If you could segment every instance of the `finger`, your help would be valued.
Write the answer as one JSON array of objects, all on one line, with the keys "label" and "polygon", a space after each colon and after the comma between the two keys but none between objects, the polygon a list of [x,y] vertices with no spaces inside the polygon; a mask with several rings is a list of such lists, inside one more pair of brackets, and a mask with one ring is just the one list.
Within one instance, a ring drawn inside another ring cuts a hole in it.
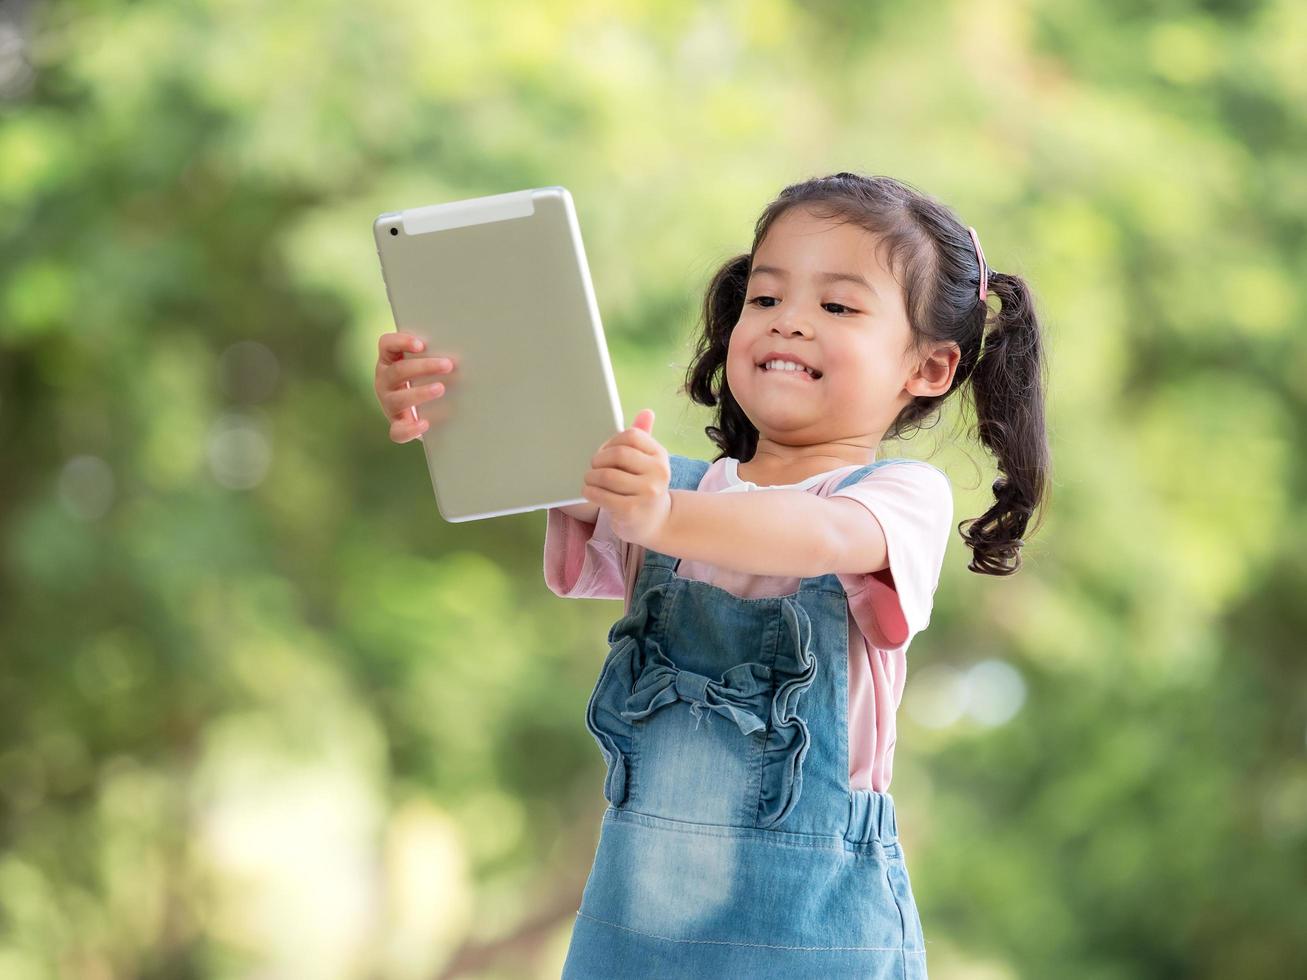
[{"label": "finger", "polygon": [[431,385],[453,374],[454,363],[452,359],[442,356],[424,356],[410,358],[379,368],[377,387],[378,398],[387,409],[388,415],[402,407],[402,402],[395,401],[392,409],[388,400],[394,398],[394,393]]},{"label": "finger", "polygon": [[396,390],[385,394],[383,402],[387,415],[393,420],[404,418],[417,418],[415,406],[437,397],[443,396],[447,387],[441,382],[436,382],[430,385],[417,385]]},{"label": "finger", "polygon": [[445,374],[452,373],[453,361],[444,355],[411,356],[389,364],[378,363],[377,372],[377,387],[381,390],[394,390],[403,387],[405,382]]},{"label": "finger", "polygon": [[387,395],[393,406],[390,414],[395,418],[410,416],[416,418],[416,406],[437,397],[441,397],[445,394],[447,389],[443,382],[435,382],[428,385],[415,385],[392,392]]},{"label": "finger", "polygon": [[614,445],[600,450],[591,460],[591,467],[611,467],[624,470],[634,474],[642,474],[648,472],[652,464],[649,455],[640,449],[627,445]]},{"label": "finger", "polygon": [[412,380],[427,375],[448,374],[453,372],[455,365],[453,359],[446,355],[434,355],[429,355],[409,357],[388,367],[387,372],[397,383],[401,380]]},{"label": "finger", "polygon": [[656,455],[662,446],[646,429],[638,427],[631,427],[618,434],[614,439],[615,444],[631,446],[646,454]]},{"label": "finger", "polygon": [[620,430],[608,438],[603,445],[618,445],[623,444],[636,445],[640,435],[644,431],[636,427],[632,426]]},{"label": "finger", "polygon": [[655,442],[653,447],[650,451],[624,443],[619,443],[600,450],[591,461],[591,467],[610,467],[636,475],[649,486],[657,484],[666,485],[670,483],[670,461],[664,449]]},{"label": "finger", "polygon": [[622,505],[623,501],[622,495],[613,493],[601,487],[590,484],[585,484],[582,489],[582,496],[587,502],[596,504],[610,511]]},{"label": "finger", "polygon": [[378,343],[378,364],[388,364],[403,359],[405,351],[420,351],[424,349],[425,345],[421,339],[411,334],[398,331],[381,334]]},{"label": "finger", "polygon": [[638,496],[648,491],[649,483],[648,478],[619,469],[609,468],[592,468],[587,472],[584,482],[622,497]]},{"label": "finger", "polygon": [[424,419],[413,420],[409,418],[401,421],[392,421],[390,428],[390,438],[399,445],[419,437],[429,429],[429,422]]}]

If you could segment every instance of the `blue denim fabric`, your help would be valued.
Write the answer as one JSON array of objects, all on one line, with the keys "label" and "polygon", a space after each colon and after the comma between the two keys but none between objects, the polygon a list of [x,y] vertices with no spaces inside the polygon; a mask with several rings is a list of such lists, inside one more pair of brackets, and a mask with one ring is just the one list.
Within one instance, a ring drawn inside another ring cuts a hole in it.
[{"label": "blue denim fabric", "polygon": [[[606,759],[605,797],[609,801],[563,969],[562,980],[822,978],[926,978],[922,928],[898,837],[893,800],[888,793],[851,789],[849,781],[847,597],[835,573],[802,579],[798,591],[786,596],[747,598],[675,573],[680,559],[647,549],[630,607],[608,632],[609,650],[587,707],[586,723]],[[696,489],[708,463],[670,453],[673,489]],[[851,472],[840,487],[897,460],[887,458]]]}]

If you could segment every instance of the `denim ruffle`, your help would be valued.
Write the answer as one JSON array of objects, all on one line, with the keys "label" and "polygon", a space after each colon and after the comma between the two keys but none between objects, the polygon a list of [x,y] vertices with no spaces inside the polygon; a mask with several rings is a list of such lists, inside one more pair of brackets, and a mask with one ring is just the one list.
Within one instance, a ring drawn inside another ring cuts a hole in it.
[{"label": "denim ruffle", "polygon": [[798,672],[779,685],[771,705],[770,726],[764,751],[759,819],[759,826],[770,827],[785,819],[800,799],[802,787],[802,768],[810,742],[808,724],[796,711],[801,694],[814,682],[818,662],[811,650],[812,630],[810,617],[801,605],[785,597],[782,604],[784,622],[792,644]]},{"label": "denim ruffle", "polygon": [[647,588],[635,601],[627,614],[613,623],[608,634],[610,648],[586,709],[586,726],[599,745],[607,767],[603,794],[616,807],[625,801],[627,793],[627,759],[631,747],[632,725],[620,715],[619,706],[623,706],[635,686],[637,667],[635,654],[649,622],[662,607],[666,590],[673,583],[669,582]]}]

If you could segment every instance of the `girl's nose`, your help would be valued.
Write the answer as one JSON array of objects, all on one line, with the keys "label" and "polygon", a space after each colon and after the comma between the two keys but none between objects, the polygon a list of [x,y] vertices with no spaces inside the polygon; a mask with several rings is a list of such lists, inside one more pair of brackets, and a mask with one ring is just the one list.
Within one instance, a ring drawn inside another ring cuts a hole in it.
[{"label": "girl's nose", "polygon": [[806,334],[811,329],[806,320],[801,314],[790,311],[780,315],[773,325],[785,335]]}]

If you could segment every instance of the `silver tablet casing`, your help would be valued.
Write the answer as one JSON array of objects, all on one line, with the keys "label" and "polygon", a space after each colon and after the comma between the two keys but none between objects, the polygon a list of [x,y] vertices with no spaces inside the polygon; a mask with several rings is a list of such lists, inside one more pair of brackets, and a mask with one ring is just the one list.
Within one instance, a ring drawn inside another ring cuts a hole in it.
[{"label": "silver tablet casing", "polygon": [[461,522],[586,502],[580,494],[591,459],[604,442],[625,426],[572,197],[565,187],[549,186],[380,214],[374,221],[374,237],[396,329],[422,338],[427,348],[417,356],[449,355],[456,361],[453,373],[414,377],[412,386],[444,381],[445,393],[418,406],[416,413],[430,425],[421,438],[439,513],[448,522]]}]

